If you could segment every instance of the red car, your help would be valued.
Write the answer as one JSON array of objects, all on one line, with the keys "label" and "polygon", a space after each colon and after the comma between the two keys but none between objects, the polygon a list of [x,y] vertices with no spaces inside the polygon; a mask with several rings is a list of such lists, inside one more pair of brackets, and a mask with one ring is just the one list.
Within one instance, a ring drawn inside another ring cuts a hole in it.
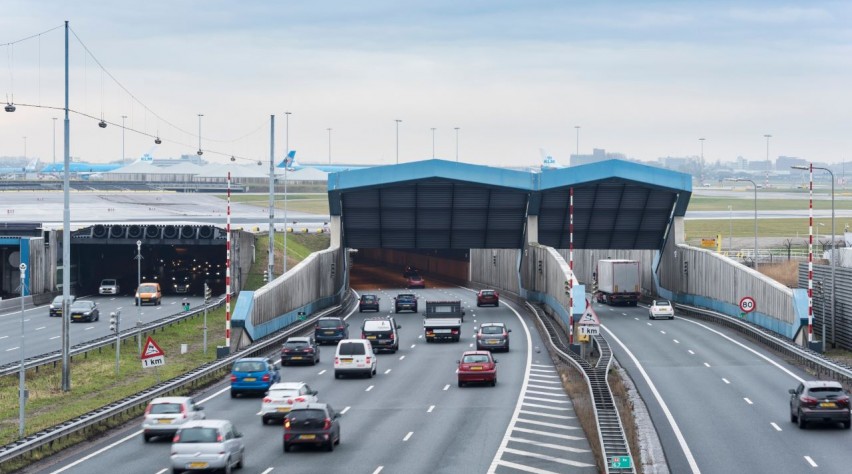
[{"label": "red car", "polygon": [[487,289],[483,289],[478,292],[477,297],[477,307],[488,305],[499,306],[499,293],[495,290]]},{"label": "red car", "polygon": [[462,387],[470,382],[481,382],[490,383],[491,386],[495,386],[497,382],[496,361],[489,351],[465,351],[458,363],[458,367],[457,371],[458,379],[458,386]]},{"label": "red car", "polygon": [[416,274],[412,274],[407,277],[407,289],[418,288],[425,288],[425,281],[420,275]]}]

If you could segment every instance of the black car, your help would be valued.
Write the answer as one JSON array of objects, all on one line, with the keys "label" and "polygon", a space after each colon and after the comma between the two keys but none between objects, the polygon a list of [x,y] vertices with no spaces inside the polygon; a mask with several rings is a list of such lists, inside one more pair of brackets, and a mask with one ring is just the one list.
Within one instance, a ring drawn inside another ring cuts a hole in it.
[{"label": "black car", "polygon": [[805,381],[796,388],[789,390],[790,395],[790,416],[791,422],[797,422],[800,429],[805,429],[808,422],[816,422],[841,423],[846,430],[852,428],[852,417],[850,417],[850,396],[839,382],[833,381]]},{"label": "black car", "polygon": [[87,321],[91,322],[99,320],[99,310],[96,303],[92,301],[75,301],[70,308],[70,319],[72,322],[79,321]]},{"label": "black car", "polygon": [[281,365],[284,366],[291,362],[306,362],[314,365],[320,362],[320,349],[317,343],[311,336],[306,337],[290,337],[284,344],[281,350]]},{"label": "black car", "polygon": [[375,295],[365,294],[361,296],[359,303],[359,312],[367,311],[369,310],[379,312],[379,303],[380,299]]},{"label": "black car", "polygon": [[[62,317],[62,304],[63,296],[58,294],[53,300],[50,305],[49,312],[49,317]],[[74,303],[75,299],[75,296],[69,294],[69,305]]]},{"label": "black car", "polygon": [[328,451],[333,451],[335,446],[340,444],[340,426],[339,419],[342,415],[338,413],[327,403],[295,403],[284,420],[283,451],[288,452],[294,444],[306,444],[314,446],[323,447]]},{"label": "black car", "polygon": [[314,339],[319,344],[329,342],[335,344],[344,339],[349,339],[349,325],[342,317],[323,317],[318,319],[314,329]]},{"label": "black car", "polygon": [[412,311],[416,313],[418,312],[418,304],[416,295],[412,294],[399,294],[394,298],[395,302],[394,312],[398,313],[402,311]]},{"label": "black car", "polygon": [[361,339],[365,339],[369,341],[374,351],[385,350],[396,352],[399,348],[399,339],[397,329],[401,328],[392,317],[371,317],[364,320],[361,330]]},{"label": "black car", "polygon": [[409,276],[416,275],[418,274],[418,270],[413,266],[408,265],[405,269],[403,273],[403,278],[408,278]]}]

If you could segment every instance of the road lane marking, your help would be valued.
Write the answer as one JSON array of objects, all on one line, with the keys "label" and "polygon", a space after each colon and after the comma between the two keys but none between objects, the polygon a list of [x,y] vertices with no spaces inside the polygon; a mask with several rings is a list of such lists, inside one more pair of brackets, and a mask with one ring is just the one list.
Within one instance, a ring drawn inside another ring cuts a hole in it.
[{"label": "road lane marking", "polygon": [[93,327],[95,326],[89,326],[91,327],[87,327],[83,330],[87,331],[95,328]]},{"label": "road lane marking", "polygon": [[34,330],[37,331],[47,328],[44,326],[40,327],[39,327]]},{"label": "road lane marking", "polygon": [[649,322],[645,323],[649,326],[652,326],[652,323]]},{"label": "road lane marking", "polygon": [[555,378],[561,378],[557,375],[550,375],[540,374],[530,373],[530,376],[533,377]]},{"label": "road lane marking", "polygon": [[721,379],[725,382],[724,383],[728,384],[732,383],[725,378],[723,378]]},{"label": "road lane marking", "polygon": [[688,350],[688,351],[691,355],[695,355],[695,352],[691,350]]},{"label": "road lane marking", "polygon": [[443,391],[447,391],[449,389],[450,385],[448,384],[443,387]]},{"label": "road lane marking", "polygon": [[388,369],[383,373],[388,374],[390,373],[392,369]]},{"label": "road lane marking", "polygon": [[518,418],[517,421],[519,422],[548,427],[551,428],[555,428],[569,430],[577,430],[581,428],[577,427],[558,424],[539,421],[522,418]]},{"label": "road lane marking", "polygon": [[507,467],[513,469],[534,474],[559,474],[556,472],[537,468],[515,463],[509,461],[501,460],[496,463],[502,466]]},{"label": "road lane marking", "polygon": [[539,404],[533,403],[528,403],[524,402],[522,406],[540,408],[549,410],[560,411],[571,411],[571,408],[553,407],[546,405]]},{"label": "road lane marking", "polygon": [[351,408],[350,406],[346,406],[345,408],[340,411],[340,414],[344,414]]},{"label": "road lane marking", "polygon": [[165,469],[162,469],[156,473],[154,474],[163,474],[167,472],[168,472],[169,469],[167,468],[163,468]]},{"label": "road lane marking", "polygon": [[558,419],[575,419],[576,417],[571,416],[557,415],[538,412],[526,410],[521,410],[520,413],[551,418]]},{"label": "road lane marking", "polygon": [[13,347],[9,349],[6,350],[6,352],[14,351],[15,350],[20,349],[20,346],[16,347]]},{"label": "road lane marking", "polygon": [[519,438],[511,437],[510,441],[548,448],[558,450],[577,453],[583,453],[590,452],[590,450],[580,448],[576,448],[552,444],[546,443],[530,440],[523,438]]},{"label": "road lane marking", "polygon": [[[562,404],[570,404],[571,402],[567,400],[556,400],[549,398],[544,398],[532,396],[525,396],[526,401],[527,400],[532,400],[543,401],[551,403]],[[529,391],[525,392],[529,394]]]},{"label": "road lane marking", "polygon": [[810,456],[804,456],[804,459],[813,467],[818,467],[818,466]]},{"label": "road lane marking", "polygon": [[24,319],[24,322],[28,322],[31,320],[29,319]]},{"label": "road lane marking", "polygon": [[423,335],[421,334],[422,335],[418,335],[418,339],[422,339]]},{"label": "road lane marking", "polygon": [[706,362],[705,362],[704,361],[704,365],[709,368],[712,366],[708,363]]},{"label": "road lane marking", "polygon": [[318,375],[322,375],[327,372],[327,369],[324,369],[318,373]]},{"label": "road lane marking", "polygon": [[377,469],[371,474],[378,474],[383,470],[383,466],[378,466]]},{"label": "road lane marking", "polygon": [[530,452],[510,448],[506,448],[505,451],[512,454],[546,460],[557,463],[567,465],[578,467],[596,467],[592,464],[584,463],[546,455]]},{"label": "road lane marking", "polygon": [[542,369],[538,369],[532,368],[531,367],[530,372],[538,372],[551,373],[555,373],[556,371],[552,369],[548,370]]},{"label": "road lane marking", "polygon": [[640,372],[648,385],[657,401],[661,407],[674,433],[690,467],[693,473],[700,473],[700,470],[694,457],[674,417],[648,374],[637,358],[617,336],[604,325],[600,327],[611,336],[613,339],[625,352]]},{"label": "road lane marking", "polygon": [[473,347],[473,343],[471,343],[470,342],[469,347]]},{"label": "road lane marking", "polygon": [[405,355],[403,355],[399,357],[399,360],[403,360],[405,359]]},{"label": "road lane marking", "polygon": [[550,396],[554,396],[565,399],[567,397],[564,393],[560,393],[544,392],[533,390],[527,390],[526,393],[529,394],[534,394]]},{"label": "road lane marking", "polygon": [[[530,388],[546,389],[549,390],[563,391],[563,387],[554,387],[548,386],[536,385],[532,383],[531,383],[527,386]],[[531,391],[527,390],[529,391],[527,392],[533,392]]]},{"label": "road lane marking", "polygon": [[416,344],[412,344],[410,348],[412,349],[416,347]]},{"label": "road lane marking", "polygon": [[2,336],[1,338],[0,336],[0,340],[7,338],[9,336]]},{"label": "road lane marking", "polygon": [[[529,365],[531,365],[531,367],[537,367],[552,368],[552,366],[544,364],[536,364],[534,363]],[[532,368],[531,370],[533,370]]]},{"label": "road lane marking", "polygon": [[745,397],[744,398],[744,399],[748,404],[753,405],[753,403],[749,398]]},{"label": "road lane marking", "polygon": [[677,339],[673,339],[673,342],[677,344],[679,344],[679,341]]},{"label": "road lane marking", "polygon": [[275,469],[273,468],[275,467],[270,467],[260,473],[263,474],[268,474]]},{"label": "road lane marking", "polygon": [[435,407],[435,405],[430,405],[428,409],[427,408],[427,413],[429,413],[433,412],[433,411]]},{"label": "road lane marking", "polygon": [[773,422],[771,422],[770,425],[777,431],[782,431],[782,428],[780,426]]},{"label": "road lane marking", "polygon": [[49,340],[52,340],[60,338],[62,336],[56,336],[49,338]]},{"label": "road lane marking", "polygon": [[665,331],[661,330],[660,333],[665,335],[667,333]]},{"label": "road lane marking", "polygon": [[639,321],[639,318],[638,317],[634,317],[635,320],[638,321]]},{"label": "road lane marking", "polygon": [[371,391],[374,387],[374,385],[371,385],[369,386],[364,390],[368,392]]},{"label": "road lane marking", "polygon": [[408,433],[403,439],[404,442],[409,440],[413,434],[413,432],[408,432]]},{"label": "road lane marking", "polygon": [[627,313],[623,312],[622,313],[621,312],[622,316],[627,316]]},{"label": "road lane marking", "polygon": [[[531,379],[533,382],[538,383],[558,384],[562,385],[561,384],[561,381],[543,380],[533,380]],[[535,376],[537,375],[531,374],[531,376]]]}]

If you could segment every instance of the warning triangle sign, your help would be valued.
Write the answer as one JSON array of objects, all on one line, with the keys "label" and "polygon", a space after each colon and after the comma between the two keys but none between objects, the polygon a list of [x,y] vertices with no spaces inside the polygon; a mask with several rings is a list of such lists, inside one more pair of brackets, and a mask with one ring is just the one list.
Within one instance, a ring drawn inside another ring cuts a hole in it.
[{"label": "warning triangle sign", "polygon": [[600,322],[597,316],[593,311],[589,305],[585,311],[578,321],[578,324],[585,325],[599,325]]},{"label": "warning triangle sign", "polygon": [[148,336],[146,341],[141,355],[141,359],[146,359],[156,357],[164,356],[164,353],[160,347],[156,343],[151,336]]}]

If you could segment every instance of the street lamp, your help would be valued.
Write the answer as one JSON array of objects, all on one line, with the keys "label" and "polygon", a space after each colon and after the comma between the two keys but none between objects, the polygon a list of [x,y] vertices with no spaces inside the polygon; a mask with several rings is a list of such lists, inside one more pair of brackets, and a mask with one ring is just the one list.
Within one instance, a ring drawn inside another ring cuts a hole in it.
[{"label": "street lamp", "polygon": [[327,128],[328,136],[328,157],[329,163],[330,165],[332,161],[331,158],[331,136],[332,128]]},{"label": "street lamp", "polygon": [[136,241],[137,251],[137,256],[135,257],[137,261],[137,291],[135,305],[136,303],[137,323],[137,331],[138,353],[141,353],[142,348],[141,335],[141,330],[142,324],[140,308],[141,306],[141,299],[138,293],[138,289],[141,284],[141,262],[142,258],[141,253],[141,247],[142,243],[140,239]]},{"label": "street lamp", "polygon": [[576,148],[575,155],[579,161],[579,138],[580,130],[581,126],[577,125],[574,126],[574,127],[576,131]]},{"label": "street lamp", "polygon": [[274,248],[275,230],[274,226],[275,210],[274,198],[275,192],[274,158],[275,154],[275,144],[274,140],[275,124],[275,116],[270,114],[270,148],[269,171],[269,194],[268,198],[269,220],[269,231],[268,236],[269,240],[268,249],[268,268],[267,272],[268,282],[271,282],[274,278]]},{"label": "street lamp", "polygon": [[399,164],[399,124],[403,121],[400,119],[395,119],[396,127],[396,163]]},{"label": "street lamp", "polygon": [[456,160],[458,163],[459,159],[459,132],[460,128],[455,126],[454,130],[456,131]]},{"label": "street lamp", "polygon": [[285,164],[284,177],[284,236],[283,241],[284,245],[283,258],[283,273],[287,273],[287,175],[288,169],[291,165],[289,159],[289,155],[290,151],[289,146],[289,117],[292,112],[285,112],[286,121],[285,128],[285,159],[284,166]]},{"label": "street lamp", "polygon": [[699,162],[700,170],[700,180],[703,185],[704,179],[704,144],[705,138],[701,137],[699,139],[701,152],[700,150],[700,164]]},{"label": "street lamp", "polygon": [[57,117],[52,117],[53,123],[53,163],[55,166],[56,162],[56,123]]},{"label": "street lamp", "polygon": [[758,232],[757,209],[757,185],[753,180],[744,178],[725,178],[729,181],[744,182],[750,182],[754,187],[754,221],[755,225],[754,248],[754,265],[753,267],[756,271],[758,268]]},{"label": "street lamp", "polygon": [[732,238],[733,229],[732,222],[732,205],[728,205],[729,211],[729,251],[733,251]]},{"label": "street lamp", "polygon": [[24,146],[24,158],[26,162],[27,154],[27,137],[25,136],[23,136]]},{"label": "street lamp", "polygon": [[197,155],[199,156],[203,155],[203,152],[201,146],[201,119],[204,115],[199,113],[198,116],[198,146]]},{"label": "street lamp", "polygon": [[20,274],[20,287],[21,309],[21,332],[20,355],[19,386],[19,438],[24,438],[25,416],[25,405],[27,397],[27,393],[25,387],[25,326],[25,314],[24,305],[26,274],[27,265],[21,262],[19,266]]},{"label": "street lamp", "polygon": [[432,127],[434,128],[431,128],[432,134],[432,159],[435,159],[435,132],[436,128]]},{"label": "street lamp", "polygon": [[126,158],[125,147],[125,123],[127,116],[125,115],[121,115],[122,121],[122,150],[121,163],[124,163]]},{"label": "street lamp", "polygon": [[831,252],[830,256],[831,262],[831,322],[832,329],[831,334],[831,339],[832,347],[836,347],[835,332],[835,270],[836,266],[835,249],[835,205],[834,201],[835,195],[835,178],[833,172],[826,167],[807,166],[799,165],[795,165],[790,167],[799,170],[822,170],[828,172],[831,178],[831,193],[832,201],[831,220],[831,230],[832,234],[831,241]]}]

